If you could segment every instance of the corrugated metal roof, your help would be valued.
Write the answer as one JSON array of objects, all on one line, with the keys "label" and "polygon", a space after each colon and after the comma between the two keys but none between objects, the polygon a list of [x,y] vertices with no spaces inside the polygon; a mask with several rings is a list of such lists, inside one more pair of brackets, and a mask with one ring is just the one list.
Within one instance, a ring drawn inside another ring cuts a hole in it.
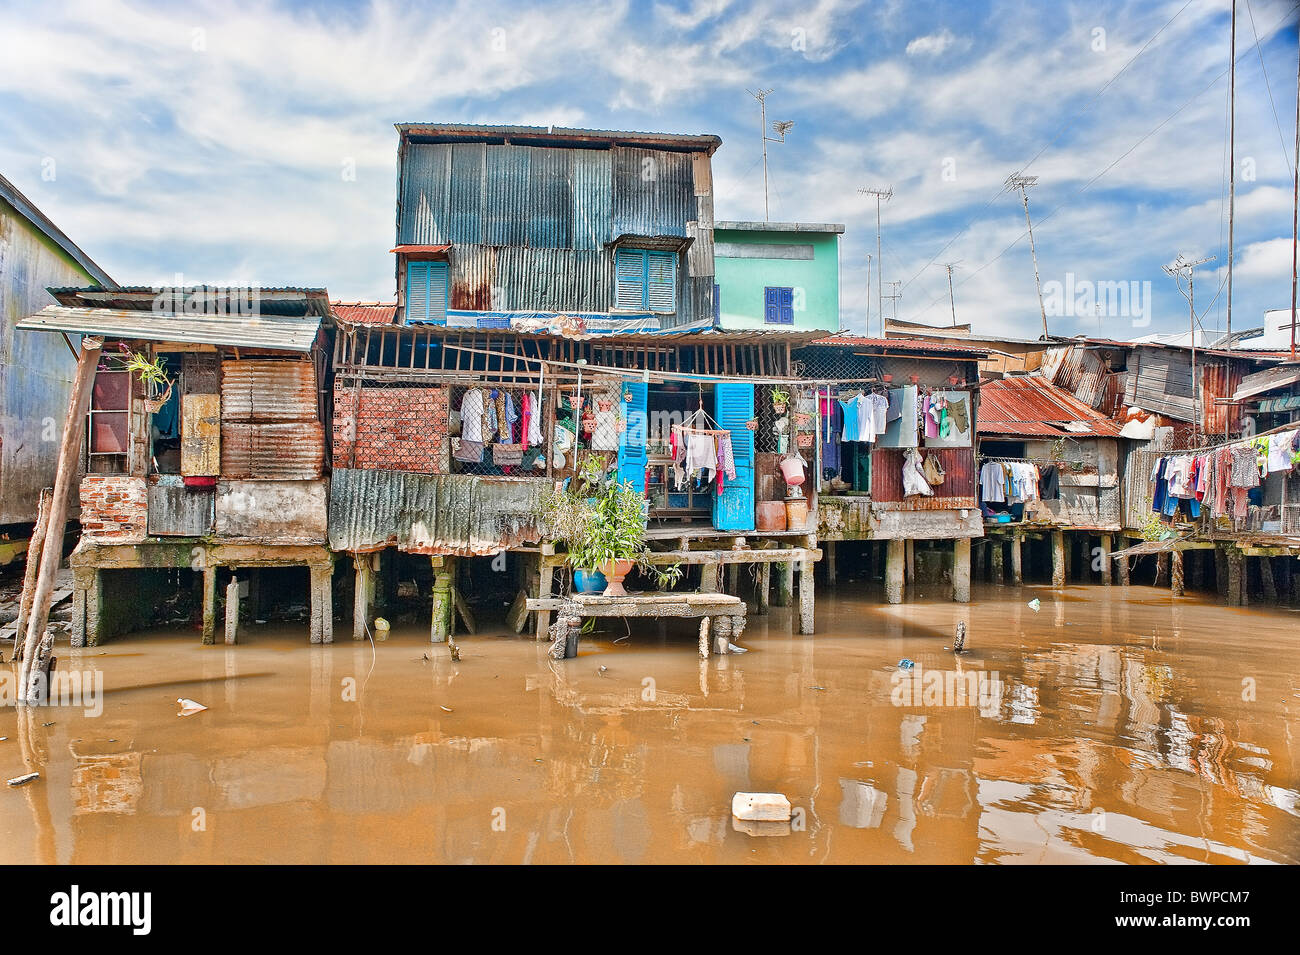
[{"label": "corrugated metal roof", "polygon": [[108,289],[92,288],[57,287],[47,289],[59,304],[70,307],[84,307],[157,312],[187,313],[191,311],[210,314],[220,311],[238,311],[238,302],[253,302],[259,314],[297,316],[309,314],[325,317],[329,310],[328,292],[323,288],[228,286],[159,287],[137,286]]},{"label": "corrugated metal roof", "polygon": [[988,350],[964,344],[905,338],[874,338],[846,335],[837,335],[819,338],[809,343],[815,346],[841,346],[877,349],[884,351],[904,351],[924,353],[969,355],[978,358],[988,357]]},{"label": "corrugated metal roof", "polygon": [[1232,399],[1237,401],[1267,392],[1277,388],[1300,382],[1300,365],[1288,364],[1265,369],[1243,377],[1231,395]]},{"label": "corrugated metal roof", "polygon": [[322,319],[316,315],[305,316],[180,314],[137,310],[57,306],[48,306],[39,312],[17,323],[15,327],[22,330],[51,331],[97,335],[120,339],[267,348],[308,353],[315,343]]},{"label": "corrugated metal roof", "polygon": [[337,551],[369,552],[393,545],[409,553],[471,556],[493,554],[504,548],[538,542],[542,537],[538,524],[539,504],[549,485],[545,479],[513,479],[460,475],[433,475],[381,470],[335,469],[331,479],[329,524],[330,546]]},{"label": "corrugated metal roof", "polygon": [[516,144],[558,145],[579,144],[590,146],[647,146],[691,152],[703,151],[711,155],[723,142],[718,136],[706,134],[683,134],[635,131],[621,131],[557,127],[498,125],[403,123],[394,125],[404,139],[412,140],[509,141]]},{"label": "corrugated metal roof", "polygon": [[376,325],[392,324],[396,321],[397,303],[367,302],[332,302],[331,308],[336,321],[353,324]]},{"label": "corrugated metal roof", "polygon": [[0,174],[0,199],[7,203],[58,246],[68,255],[94,280],[109,288],[116,288],[116,282],[84,252],[33,203],[6,178]]},{"label": "corrugated metal roof", "polygon": [[389,250],[392,253],[401,253],[405,254],[414,253],[441,253],[449,251],[452,247],[450,244],[438,244],[434,245],[426,244],[400,244]]},{"label": "corrugated metal roof", "polygon": [[1122,426],[1039,375],[1009,377],[988,382],[981,386],[977,418],[977,431],[982,434],[1026,436],[1118,437]]}]

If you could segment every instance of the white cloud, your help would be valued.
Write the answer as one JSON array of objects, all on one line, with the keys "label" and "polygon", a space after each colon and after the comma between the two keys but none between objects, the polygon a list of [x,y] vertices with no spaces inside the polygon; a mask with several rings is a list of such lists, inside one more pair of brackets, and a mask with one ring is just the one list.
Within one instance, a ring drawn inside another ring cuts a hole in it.
[{"label": "white cloud", "polygon": [[917,37],[907,44],[905,51],[908,56],[937,56],[942,54],[954,44],[956,38],[952,32],[945,28],[936,33]]}]

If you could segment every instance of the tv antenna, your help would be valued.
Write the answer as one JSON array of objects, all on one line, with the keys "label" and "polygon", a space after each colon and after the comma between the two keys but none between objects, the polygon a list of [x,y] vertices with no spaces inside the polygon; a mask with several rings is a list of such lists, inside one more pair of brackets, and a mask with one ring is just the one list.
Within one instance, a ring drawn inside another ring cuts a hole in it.
[{"label": "tv antenna", "polygon": [[765,221],[769,221],[768,176],[767,147],[768,142],[784,144],[786,134],[794,125],[794,121],[776,121],[772,123],[772,129],[777,135],[773,137],[768,136],[768,127],[766,118],[765,101],[766,97],[774,92],[773,88],[762,89],[756,90],[745,90],[759,102],[761,118],[760,123],[762,146]]},{"label": "tv antenna", "polygon": [[[881,269],[882,258],[881,253],[881,202],[889,200],[892,196],[892,187],[882,189],[877,187],[871,188],[858,188],[858,194],[870,195],[876,197],[877,213],[877,252],[876,256],[877,274],[878,308],[881,326],[881,338],[885,337],[883,302],[883,285]],[[867,330],[868,336],[870,331],[869,316]]]},{"label": "tv antenna", "polygon": [[1033,262],[1036,286],[1040,309],[1044,339],[1048,338],[1049,334],[1043,299],[1035,246],[1029,212],[1029,206],[1027,189],[1037,184],[1038,176],[1026,176],[1018,174],[1011,174],[1006,181],[1006,186],[1011,189],[1018,189],[1022,195]]}]

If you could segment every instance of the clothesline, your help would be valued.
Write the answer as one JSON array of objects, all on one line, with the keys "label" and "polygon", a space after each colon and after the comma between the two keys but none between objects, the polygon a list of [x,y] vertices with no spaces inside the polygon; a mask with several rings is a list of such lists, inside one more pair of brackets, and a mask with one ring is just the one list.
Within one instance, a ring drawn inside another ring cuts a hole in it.
[{"label": "clothesline", "polygon": [[1243,444],[1247,444],[1258,438],[1270,436],[1273,434],[1300,429],[1300,422],[1293,422],[1244,437],[1214,445],[1208,445],[1195,448],[1179,449],[1164,449],[1153,452],[1165,456],[1191,455],[1208,452],[1215,451],[1221,448],[1229,448]]}]

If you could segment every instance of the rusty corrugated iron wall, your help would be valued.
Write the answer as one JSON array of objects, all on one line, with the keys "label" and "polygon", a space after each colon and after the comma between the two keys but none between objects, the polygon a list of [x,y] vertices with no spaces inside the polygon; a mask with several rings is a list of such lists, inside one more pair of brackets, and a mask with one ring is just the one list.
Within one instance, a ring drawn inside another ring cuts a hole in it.
[{"label": "rusty corrugated iron wall", "polygon": [[[935,455],[945,472],[945,483],[935,488],[934,497],[913,496],[905,499],[908,506],[918,510],[939,510],[975,506],[975,454],[973,448],[920,448],[922,462],[927,455]],[[871,500],[888,503],[903,502],[902,468],[905,449],[878,448],[872,451],[871,470]]]},{"label": "rusty corrugated iron wall", "polygon": [[309,480],[322,476],[325,455],[325,437],[318,410],[315,367],[310,361],[292,360],[247,359],[223,362],[221,388],[221,477],[230,479]]},{"label": "rusty corrugated iron wall", "polygon": [[1200,370],[1202,389],[1202,434],[1210,435],[1238,434],[1241,427],[1241,405],[1219,404],[1214,399],[1231,397],[1251,367],[1248,363],[1230,359],[1218,359],[1207,362]]},{"label": "rusty corrugated iron wall", "polygon": [[450,252],[450,309],[472,311],[609,312],[613,306],[614,241],[623,235],[694,240],[678,271],[677,311],[660,319],[665,328],[712,316],[714,269],[712,249],[712,187],[707,156],[641,148],[579,149],[469,143],[412,144],[406,146],[401,173],[398,244],[454,246]]},{"label": "rusty corrugated iron wall", "polygon": [[498,478],[463,475],[431,475],[394,471],[339,469],[333,472],[330,493],[329,524],[330,547],[337,551],[367,552],[394,545],[407,553],[471,556],[492,554],[506,548],[540,541],[537,513],[549,482],[543,480]]}]

